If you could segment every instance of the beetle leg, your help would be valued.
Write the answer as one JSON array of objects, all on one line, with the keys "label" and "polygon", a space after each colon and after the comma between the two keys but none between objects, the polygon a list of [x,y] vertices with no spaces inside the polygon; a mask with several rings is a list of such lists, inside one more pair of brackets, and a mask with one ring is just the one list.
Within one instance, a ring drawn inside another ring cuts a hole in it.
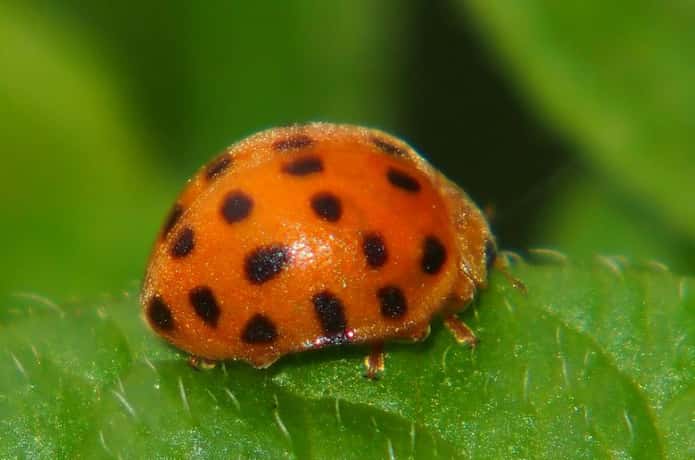
[{"label": "beetle leg", "polygon": [[493,264],[494,268],[500,271],[510,284],[515,288],[523,295],[527,295],[527,289],[522,281],[512,276],[509,271],[509,261],[506,254],[495,258]]},{"label": "beetle leg", "polygon": [[410,338],[412,342],[417,342],[426,340],[429,336],[431,332],[431,327],[429,323],[425,327],[418,330],[413,331],[413,332]]},{"label": "beetle leg", "polygon": [[198,356],[190,355],[187,361],[192,368],[196,370],[210,370],[215,368],[217,364],[216,361],[206,359]]},{"label": "beetle leg", "polygon": [[372,344],[370,353],[364,358],[364,363],[366,370],[365,377],[373,380],[377,379],[384,370],[384,361],[383,342],[379,341]]},{"label": "beetle leg", "polygon": [[459,344],[468,344],[472,347],[476,347],[478,340],[473,332],[459,317],[453,314],[444,318],[444,323]]},{"label": "beetle leg", "polygon": [[420,342],[426,340],[429,336],[431,332],[431,327],[429,323],[428,323],[423,326],[419,326],[410,330],[402,336],[397,337],[392,340],[400,342],[407,343],[411,343]]}]

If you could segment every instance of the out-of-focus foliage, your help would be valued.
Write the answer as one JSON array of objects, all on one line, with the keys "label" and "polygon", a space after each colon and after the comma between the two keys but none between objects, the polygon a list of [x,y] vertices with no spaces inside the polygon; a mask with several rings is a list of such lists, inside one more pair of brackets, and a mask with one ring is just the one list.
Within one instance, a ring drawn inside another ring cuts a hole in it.
[{"label": "out-of-focus foliage", "polygon": [[143,229],[154,226],[159,220],[161,203],[168,196],[165,184],[147,153],[152,147],[132,116],[136,109],[122,95],[118,81],[94,49],[84,46],[76,28],[51,21],[37,13],[2,4],[0,9],[0,59],[3,63],[0,75],[0,110],[2,162],[0,177],[3,192],[0,196],[0,240],[4,242],[3,261],[0,271],[0,291],[38,291],[52,294],[87,294],[120,287],[139,270],[140,261],[150,242],[143,235]]},{"label": "out-of-focus foliage", "polygon": [[[556,2],[544,0],[517,2],[474,0],[460,3],[476,18],[478,28],[504,59],[504,67],[525,93],[530,105],[539,110],[540,116],[570,138],[591,168],[600,172],[600,177],[616,186],[623,187],[646,212],[632,224],[644,228],[653,228],[652,220],[659,226],[683,233],[692,242],[695,238],[695,210],[691,198],[695,168],[692,135],[695,129],[695,53],[689,44],[695,42],[695,6],[686,0],[665,3],[645,1],[600,3],[596,2]],[[605,214],[588,222],[611,232],[612,217]],[[665,236],[657,231],[652,237]],[[691,249],[689,263],[693,262]]]},{"label": "out-of-focus foliage", "polygon": [[[695,96],[695,10],[687,2],[553,2],[360,0],[271,2],[100,2],[13,0],[0,4],[0,188],[2,259],[0,266],[0,334],[4,356],[0,361],[0,450],[7,456],[187,456],[404,457],[686,458],[694,456],[693,399],[695,316],[691,277],[695,263],[695,207],[690,206]],[[497,278],[467,318],[483,340],[477,351],[458,348],[439,326],[423,345],[390,345],[385,378],[375,384],[360,377],[361,349],[336,349],[288,358],[262,373],[235,363],[204,374],[186,368],[181,356],[147,332],[139,317],[136,290],[155,234],[178,189],[196,168],[224,147],[246,135],[269,126],[312,120],[351,122],[384,128],[409,140],[481,203],[496,209],[493,225],[504,248],[555,247],[557,265],[517,267],[530,292],[524,299]]]}]

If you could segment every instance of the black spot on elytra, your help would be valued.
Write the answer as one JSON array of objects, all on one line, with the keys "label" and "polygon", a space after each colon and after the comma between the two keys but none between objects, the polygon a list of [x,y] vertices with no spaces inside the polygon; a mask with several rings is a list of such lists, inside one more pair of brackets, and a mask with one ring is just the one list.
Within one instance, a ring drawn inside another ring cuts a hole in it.
[{"label": "black spot on elytra", "polygon": [[274,323],[267,317],[261,314],[256,314],[246,324],[242,332],[242,340],[247,343],[253,344],[262,343],[271,343],[278,337],[277,329]]},{"label": "black spot on elytra", "polygon": [[220,314],[220,310],[215,297],[211,289],[205,286],[199,286],[190,291],[189,295],[189,299],[197,315],[207,324],[212,327],[216,327]]},{"label": "black spot on elytra", "polygon": [[367,264],[372,268],[377,268],[383,266],[386,262],[388,258],[387,250],[382,235],[375,233],[371,233],[364,236],[363,241],[363,252],[366,258]]},{"label": "black spot on elytra", "polygon": [[407,154],[406,150],[377,137],[372,137],[371,140],[374,145],[382,151],[388,154],[396,156],[406,156]]},{"label": "black spot on elytra", "polygon": [[400,170],[394,168],[390,168],[387,173],[387,177],[390,183],[395,186],[404,190],[410,193],[417,193],[421,187],[419,182],[414,178],[408,174]]},{"label": "black spot on elytra", "polygon": [[174,227],[181,217],[184,210],[181,204],[175,203],[171,209],[165,221],[162,232],[163,237],[166,237]]},{"label": "black spot on elytra", "polygon": [[195,244],[195,240],[193,228],[186,227],[181,230],[174,241],[170,249],[170,254],[175,258],[181,258],[186,256],[191,253],[194,248]]},{"label": "black spot on elytra", "polygon": [[497,253],[495,243],[491,240],[487,240],[485,246],[485,254],[486,268],[489,270],[496,258]]},{"label": "black spot on elytra", "polygon": [[309,147],[314,143],[313,139],[306,135],[301,134],[297,134],[281,140],[276,141],[272,144],[272,148],[278,151],[295,150]]},{"label": "black spot on elytra", "polygon": [[388,285],[390,286],[385,286],[379,289],[377,293],[380,303],[381,314],[385,317],[395,319],[404,316],[407,310],[407,302],[405,296],[399,287]]},{"label": "black spot on elytra", "polygon": [[149,321],[156,329],[163,331],[172,331],[175,325],[173,317],[169,307],[159,295],[155,295],[148,303],[147,314]]},{"label": "black spot on elytra", "polygon": [[299,158],[283,165],[282,170],[285,173],[296,176],[303,176],[324,171],[323,170],[323,164],[320,158],[315,156],[307,156]]},{"label": "black spot on elytra", "polygon": [[254,284],[262,284],[276,277],[285,267],[289,263],[290,255],[290,251],[288,247],[278,244],[268,245],[270,246],[259,247],[245,257],[245,272],[248,280]]},{"label": "black spot on elytra", "polygon": [[236,223],[248,217],[252,210],[253,206],[253,200],[246,194],[240,191],[236,191],[228,193],[222,204],[221,211],[223,218],[229,223]]},{"label": "black spot on elytra", "polygon": [[232,162],[232,158],[230,154],[225,152],[213,160],[206,166],[205,171],[205,176],[207,180],[212,180],[218,177],[223,173],[231,166]]},{"label": "black spot on elytra", "polygon": [[430,235],[426,237],[423,243],[423,252],[421,260],[421,267],[423,271],[428,274],[435,274],[440,271],[447,257],[446,249],[438,238]]},{"label": "black spot on elytra", "polygon": [[330,337],[344,334],[347,325],[344,310],[344,306],[338,297],[328,291],[323,291],[313,296],[312,300],[314,308],[322,327],[324,334]]},{"label": "black spot on elytra", "polygon": [[331,222],[335,222],[339,220],[342,214],[342,206],[340,201],[336,196],[329,192],[319,192],[311,198],[311,207],[318,216],[324,220]]}]

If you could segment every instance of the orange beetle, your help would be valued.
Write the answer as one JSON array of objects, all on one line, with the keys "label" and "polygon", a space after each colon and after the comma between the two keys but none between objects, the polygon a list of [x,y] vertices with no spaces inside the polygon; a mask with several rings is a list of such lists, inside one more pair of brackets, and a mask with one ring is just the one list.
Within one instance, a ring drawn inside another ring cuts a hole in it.
[{"label": "orange beetle", "polygon": [[373,377],[383,368],[382,343],[389,339],[425,339],[433,315],[440,313],[459,341],[475,343],[473,332],[454,315],[474,299],[477,289],[486,286],[487,270],[495,255],[495,243],[485,218],[465,193],[401,141],[382,132],[355,126],[316,123],[265,130],[228,148],[193,177],[172,208],[150,258],[141,298],[147,321],[160,336],[194,356],[210,360],[241,359],[260,369],[268,366],[285,354],[334,344],[371,343],[374,351],[366,361],[368,376]]}]

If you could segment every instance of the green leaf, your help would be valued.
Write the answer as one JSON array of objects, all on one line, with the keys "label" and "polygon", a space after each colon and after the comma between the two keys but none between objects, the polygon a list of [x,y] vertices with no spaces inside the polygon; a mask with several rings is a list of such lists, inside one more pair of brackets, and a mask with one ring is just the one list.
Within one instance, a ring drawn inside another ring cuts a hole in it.
[{"label": "green leaf", "polygon": [[520,2],[474,0],[460,3],[474,16],[483,35],[499,50],[517,85],[530,96],[527,100],[579,145],[582,153],[604,171],[604,175],[618,182],[659,212],[660,217],[695,236],[695,210],[690,201],[692,174],[692,133],[695,126],[695,76],[694,29],[695,7],[692,2],[617,1],[608,3],[595,0],[579,2],[559,2],[543,0]]},{"label": "green leaf", "polygon": [[636,269],[617,259],[602,259],[594,265],[519,264],[513,272],[527,284],[527,297],[514,289],[496,272],[490,287],[463,317],[482,339],[475,351],[458,345],[437,322],[429,339],[421,344],[387,344],[386,372],[380,381],[367,381],[362,375],[362,347],[335,348],[289,356],[264,372],[240,363],[227,363],[209,371],[194,371],[185,362],[185,357],[147,331],[134,295],[61,305],[37,297],[14,299],[0,313],[0,376],[0,428],[5,434],[0,441],[0,456],[63,457],[173,457],[408,458],[596,458],[683,458],[695,456],[695,384],[695,280],[665,272]]}]

